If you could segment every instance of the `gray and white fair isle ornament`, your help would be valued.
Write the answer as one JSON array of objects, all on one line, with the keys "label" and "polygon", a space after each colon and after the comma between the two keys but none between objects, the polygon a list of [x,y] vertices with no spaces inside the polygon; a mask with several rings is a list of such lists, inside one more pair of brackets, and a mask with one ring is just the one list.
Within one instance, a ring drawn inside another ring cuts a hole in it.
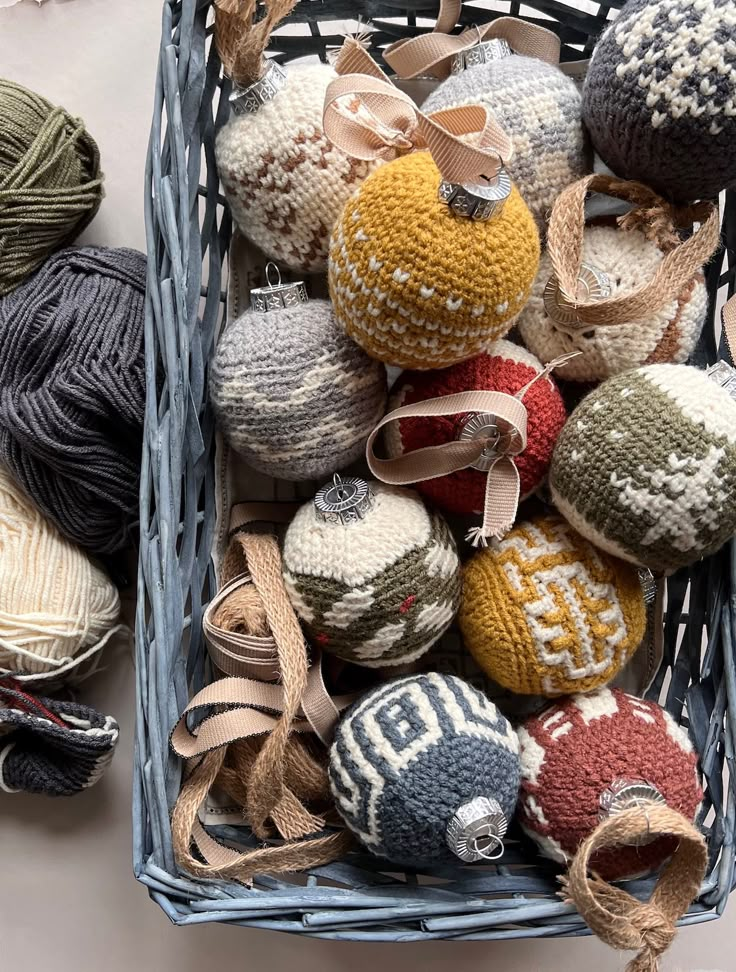
[{"label": "gray and white fair isle ornament", "polygon": [[286,533],[283,554],[284,576],[289,595],[310,641],[330,653],[366,667],[380,667],[407,663],[423,655],[449,627],[459,607],[461,584],[460,562],[452,534],[440,515],[428,509],[416,492],[358,479],[337,477],[298,511]]},{"label": "gray and white fair isle ornament", "polygon": [[642,181],[676,202],[715,198],[721,190],[736,184],[736,112],[733,105],[736,88],[736,2],[732,0],[629,0],[598,42],[590,62],[583,94],[583,115],[597,153],[617,176]]},{"label": "gray and white fair isle ornament", "polygon": [[371,430],[384,413],[387,393],[386,369],[366,355],[339,327],[329,300],[307,301],[303,282],[283,283],[279,280],[251,291],[251,308],[226,327],[216,349],[210,379],[210,393],[218,424],[227,442],[255,469],[275,478],[296,481],[319,479],[359,459]]},{"label": "gray and white fair isle ornament", "polygon": [[509,722],[483,694],[455,676],[431,673],[400,678],[377,688],[357,702],[340,721],[330,755],[329,778],[337,809],[351,830],[372,853],[407,867],[425,868],[452,863],[495,860],[503,855],[503,838],[515,808],[520,780],[519,741]]},{"label": "gray and white fair isle ornament", "polygon": [[582,400],[570,417],[557,440],[550,473],[550,490],[556,505],[576,531],[609,553],[657,572],[670,572],[715,552],[736,533],[736,402],[717,378],[688,365],[654,364],[610,378]]}]

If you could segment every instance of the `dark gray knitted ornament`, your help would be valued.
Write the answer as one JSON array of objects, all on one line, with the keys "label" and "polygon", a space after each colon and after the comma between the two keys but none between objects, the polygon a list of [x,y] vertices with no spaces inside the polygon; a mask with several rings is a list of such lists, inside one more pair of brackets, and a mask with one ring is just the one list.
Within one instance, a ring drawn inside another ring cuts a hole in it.
[{"label": "dark gray knitted ornament", "polygon": [[630,0],[598,42],[589,67],[583,95],[583,116],[599,156],[618,176],[642,181],[674,201],[682,202],[714,197],[723,189],[736,184],[736,43],[736,2],[732,0]]},{"label": "dark gray knitted ornament", "polygon": [[508,721],[484,695],[455,676],[434,673],[404,677],[379,687],[357,702],[340,721],[330,755],[329,775],[336,806],[350,828],[371,852],[405,866],[422,868],[455,862],[494,859],[502,855],[505,829],[515,809],[520,779],[519,746],[517,736]]}]

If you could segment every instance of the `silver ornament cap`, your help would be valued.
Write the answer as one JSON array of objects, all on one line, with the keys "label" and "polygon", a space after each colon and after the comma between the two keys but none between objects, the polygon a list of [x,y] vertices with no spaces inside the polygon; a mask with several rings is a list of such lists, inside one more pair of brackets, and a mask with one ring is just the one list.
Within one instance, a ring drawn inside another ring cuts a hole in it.
[{"label": "silver ornament cap", "polygon": [[482,860],[496,860],[504,854],[503,838],[507,832],[508,822],[499,803],[494,798],[477,797],[457,808],[448,824],[446,834],[447,843],[451,851],[463,861],[470,863]]},{"label": "silver ornament cap", "polygon": [[499,38],[480,42],[467,50],[458,53],[453,56],[451,63],[451,74],[456,75],[469,68],[487,63],[513,55],[514,52],[506,40]]},{"label": "silver ornament cap", "polygon": [[591,329],[591,325],[579,320],[575,306],[570,302],[574,299],[587,302],[606,299],[611,295],[611,282],[607,274],[591,264],[583,262],[580,267],[577,283],[577,293],[572,297],[564,293],[560,287],[556,276],[552,275],[547,282],[543,295],[544,308],[549,318],[562,328],[575,332],[582,329],[587,330]]},{"label": "silver ornament cap", "polygon": [[456,215],[476,221],[487,221],[499,214],[511,193],[511,178],[503,165],[499,170],[494,182],[486,184],[460,184],[442,180],[438,192],[439,199]]},{"label": "silver ornament cap", "polygon": [[269,262],[266,266],[265,273],[267,282],[266,286],[251,289],[250,295],[251,309],[262,313],[283,308],[297,307],[308,302],[306,287],[303,281],[287,282],[282,282],[280,271],[274,262]]},{"label": "silver ornament cap", "polygon": [[[604,820],[626,810],[633,809],[638,807],[645,808],[652,805],[666,805],[666,801],[660,791],[653,785],[644,780],[638,779],[616,778],[599,796],[599,819]],[[643,837],[631,843],[638,845],[644,845],[657,838]]]},{"label": "silver ornament cap", "polygon": [[485,472],[489,470],[499,455],[498,448],[503,435],[496,416],[490,413],[474,413],[466,421],[459,431],[456,437],[458,441],[470,441],[482,438],[489,440],[483,452],[476,461],[472,464],[472,468]]},{"label": "silver ornament cap", "polygon": [[338,524],[351,524],[363,519],[374,506],[374,495],[366,481],[358,477],[341,477],[336,473],[332,481],[321,488],[315,496],[314,503],[316,514],[321,521]]},{"label": "silver ornament cap", "polygon": [[736,399],[736,369],[730,365],[724,360],[720,360],[709,367],[706,371],[707,376],[726,390],[731,397]]},{"label": "silver ornament cap", "polygon": [[229,102],[232,110],[236,115],[253,114],[259,111],[262,106],[276,97],[286,84],[287,78],[286,71],[276,61],[271,59],[268,63],[264,74],[259,80],[244,88],[235,85],[229,97]]}]

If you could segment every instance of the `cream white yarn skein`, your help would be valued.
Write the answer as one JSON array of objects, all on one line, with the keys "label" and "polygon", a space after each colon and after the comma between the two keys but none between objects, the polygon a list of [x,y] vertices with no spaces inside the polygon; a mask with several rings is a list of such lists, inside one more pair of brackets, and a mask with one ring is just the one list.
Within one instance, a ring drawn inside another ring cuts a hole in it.
[{"label": "cream white yarn skein", "polygon": [[25,673],[29,681],[34,675],[42,678],[67,673],[88,657],[100,650],[113,634],[125,626],[117,624],[121,606],[118,591],[102,570],[79,548],[64,538],[14,482],[6,471],[0,468],[0,673]]}]

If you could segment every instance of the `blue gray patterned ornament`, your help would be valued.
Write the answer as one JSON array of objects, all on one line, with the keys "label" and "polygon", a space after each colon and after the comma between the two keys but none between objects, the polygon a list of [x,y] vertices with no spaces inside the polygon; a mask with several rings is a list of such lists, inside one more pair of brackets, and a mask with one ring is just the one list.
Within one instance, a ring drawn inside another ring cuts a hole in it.
[{"label": "blue gray patterned ornament", "polygon": [[443,864],[497,859],[503,854],[503,835],[515,809],[520,779],[518,738],[508,721],[483,694],[455,676],[432,673],[401,678],[379,687],[357,702],[340,721],[330,755],[329,776],[337,807],[348,826],[370,851],[404,866],[422,868]]}]

